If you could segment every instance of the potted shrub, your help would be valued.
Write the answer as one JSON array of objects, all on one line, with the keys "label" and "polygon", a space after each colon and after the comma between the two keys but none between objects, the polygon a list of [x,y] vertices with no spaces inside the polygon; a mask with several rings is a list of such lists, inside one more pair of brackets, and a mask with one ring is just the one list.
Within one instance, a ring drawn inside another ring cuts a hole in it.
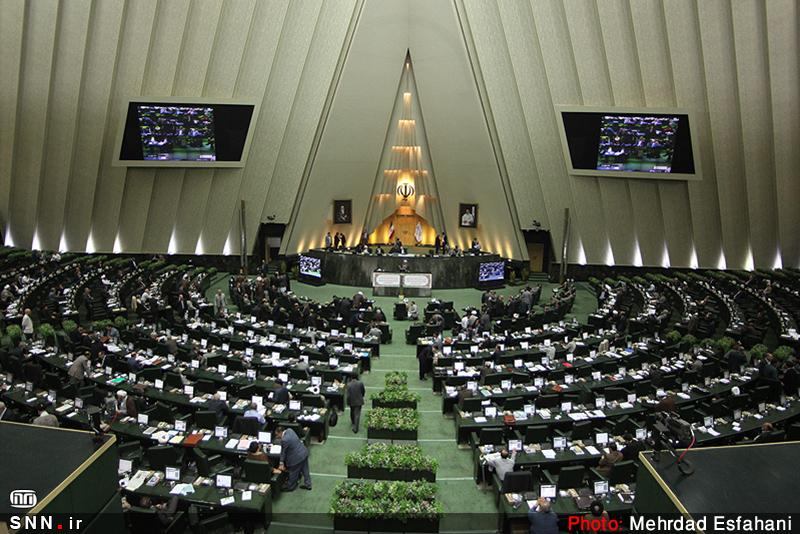
[{"label": "potted shrub", "polygon": [[347,454],[345,461],[349,478],[391,480],[403,480],[407,481],[420,480],[435,481],[438,464],[437,459],[425,456],[420,446],[416,444],[400,444],[372,443],[359,450]]},{"label": "potted shrub", "polygon": [[406,372],[394,371],[390,371],[385,376],[385,387],[398,386],[407,386],[408,376]]},{"label": "potted shrub", "polygon": [[717,346],[719,350],[722,354],[726,354],[732,348],[736,341],[732,338],[726,336],[717,340]]},{"label": "potted shrub", "polygon": [[789,359],[794,353],[794,348],[784,345],[781,346],[777,347],[773,353],[776,359],[780,361],[785,361]]},{"label": "potted shrub", "polygon": [[390,408],[375,408],[368,412],[367,416],[368,438],[373,439],[404,440],[417,440],[419,424],[419,415],[415,410],[403,408],[398,409]]},{"label": "potted shrub", "polygon": [[381,407],[386,408],[409,408],[416,409],[418,403],[421,398],[419,394],[411,391],[405,386],[392,386],[385,389],[372,396],[372,404],[373,408]]},{"label": "potted shrub", "polygon": [[676,330],[670,330],[665,336],[665,340],[667,341],[668,345],[672,346],[676,345],[680,343],[682,338],[681,333]]},{"label": "potted shrub", "polygon": [[22,338],[22,330],[20,326],[13,324],[6,327],[6,334],[14,346],[20,342]]},{"label": "potted shrub", "polygon": [[682,337],[681,342],[681,346],[682,350],[687,350],[691,349],[695,345],[696,345],[698,340],[693,334],[687,334]]},{"label": "potted shrub", "polygon": [[750,362],[761,360],[769,351],[767,346],[761,343],[760,343],[753,346],[749,351],[750,355]]},{"label": "potted shrub", "polygon": [[76,322],[72,320],[64,320],[62,323],[62,328],[63,330],[68,336],[78,328],[78,326]]},{"label": "potted shrub", "polygon": [[44,341],[47,346],[51,347],[56,345],[56,333],[54,328],[49,323],[44,323],[39,326],[38,331],[39,334]]},{"label": "potted shrub", "polygon": [[114,320],[114,325],[118,331],[122,332],[123,331],[127,329],[129,322],[127,318],[121,315],[117,316]]},{"label": "potted shrub", "polygon": [[422,481],[410,482],[396,481],[388,482],[382,481],[376,482],[354,481],[347,480],[337,484],[331,501],[330,512],[334,519],[334,530],[343,530],[383,532],[438,532],[440,518],[443,511],[441,504],[436,498],[437,489],[435,484]]}]

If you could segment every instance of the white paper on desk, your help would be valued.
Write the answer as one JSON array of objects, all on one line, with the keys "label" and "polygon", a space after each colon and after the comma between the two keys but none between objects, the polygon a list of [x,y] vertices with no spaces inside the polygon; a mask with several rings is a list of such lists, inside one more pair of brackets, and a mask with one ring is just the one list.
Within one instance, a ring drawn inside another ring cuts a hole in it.
[{"label": "white paper on desk", "polygon": [[231,496],[229,497],[225,497],[220,499],[220,504],[224,506],[232,504],[235,502],[235,498]]},{"label": "white paper on desk", "polygon": [[555,450],[551,449],[542,449],[542,453],[545,458],[550,459],[555,459],[556,455],[556,454]]},{"label": "white paper on desk", "polygon": [[633,407],[632,403],[624,402],[619,404],[619,406],[624,409],[632,409]]},{"label": "white paper on desk", "polygon": [[248,490],[242,492],[241,499],[243,501],[248,501],[252,500],[252,491]]},{"label": "white paper on desk", "polygon": [[586,450],[589,454],[594,455],[600,455],[600,452],[593,446],[586,446]]},{"label": "white paper on desk", "polygon": [[186,495],[194,493],[194,488],[192,484],[176,484],[170,492],[170,494],[177,495]]},{"label": "white paper on desk", "polygon": [[676,395],[683,399],[687,400],[691,398],[690,395],[687,394],[683,392],[680,392]]},{"label": "white paper on desk", "polygon": [[486,417],[482,416],[476,416],[473,420],[477,423],[486,423],[487,421]]},{"label": "white paper on desk", "polygon": [[240,440],[231,438],[232,439],[229,439],[225,446],[225,448],[229,448],[230,449],[234,448],[238,446],[239,441]]},{"label": "white paper on desk", "polygon": [[202,439],[201,441],[209,441],[212,436],[211,434],[206,434]]},{"label": "white paper on desk", "polygon": [[715,437],[720,435],[720,433],[712,428],[708,428],[710,429],[707,429],[707,433],[708,433]]}]

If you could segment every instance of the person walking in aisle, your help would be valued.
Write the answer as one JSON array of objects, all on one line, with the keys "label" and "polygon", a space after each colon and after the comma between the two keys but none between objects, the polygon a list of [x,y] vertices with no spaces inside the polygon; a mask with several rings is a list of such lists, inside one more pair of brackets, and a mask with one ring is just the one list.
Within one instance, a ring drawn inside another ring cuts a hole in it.
[{"label": "person walking in aisle", "polygon": [[354,433],[357,433],[359,429],[361,410],[364,403],[365,389],[364,385],[357,377],[350,380],[347,386],[347,403],[350,408],[351,427]]}]

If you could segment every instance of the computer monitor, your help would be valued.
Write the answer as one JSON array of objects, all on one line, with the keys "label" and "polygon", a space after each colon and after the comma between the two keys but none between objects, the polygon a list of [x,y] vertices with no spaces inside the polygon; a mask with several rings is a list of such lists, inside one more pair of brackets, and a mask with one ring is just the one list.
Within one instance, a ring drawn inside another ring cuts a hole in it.
[{"label": "computer monitor", "polygon": [[118,468],[118,473],[120,474],[127,473],[131,472],[133,468],[133,464],[131,460],[123,459],[119,459]]},{"label": "computer monitor", "polygon": [[292,410],[296,410],[298,411],[302,409],[302,405],[301,401],[297,400],[290,400],[289,403],[289,409]]},{"label": "computer monitor", "polygon": [[706,428],[713,428],[714,424],[714,418],[711,416],[705,416],[703,420],[703,423]]},{"label": "computer monitor", "polygon": [[165,476],[166,480],[171,481],[176,481],[180,480],[180,469],[176,467],[165,467]]},{"label": "computer monitor", "polygon": [[288,373],[279,373],[278,376],[279,380],[281,380],[284,384],[288,382],[289,381],[289,377]]},{"label": "computer monitor", "polygon": [[566,437],[561,436],[563,437],[554,437],[553,440],[553,445],[555,449],[565,449],[567,444],[567,442]]},{"label": "computer monitor", "polygon": [[602,432],[597,432],[595,440],[596,444],[601,445],[606,445],[608,442],[608,433]]},{"label": "computer monitor", "polygon": [[217,474],[216,477],[216,487],[221,488],[228,488],[228,489],[232,487],[232,479],[231,475],[227,475]]},{"label": "computer monitor", "polygon": [[556,498],[556,485],[540,485],[540,497],[545,498],[552,499]]},{"label": "computer monitor", "polygon": [[155,379],[154,382],[155,388],[159,390],[162,390],[164,386],[164,384],[163,380],[159,379]]},{"label": "computer monitor", "polygon": [[216,426],[214,430],[214,436],[218,438],[226,438],[228,430],[227,427],[221,426]]},{"label": "computer monitor", "polygon": [[259,431],[258,436],[258,441],[261,443],[271,443],[271,434],[272,433],[268,432]]},{"label": "computer monitor", "polygon": [[497,413],[497,408],[493,406],[489,406],[485,408],[485,416],[491,418],[492,418],[496,417]]},{"label": "computer monitor", "polygon": [[604,495],[608,493],[609,489],[609,484],[607,480],[600,480],[594,482],[594,495]]},{"label": "computer monitor", "polygon": [[176,431],[181,432],[185,432],[187,427],[186,428],[186,423],[185,421],[176,419],[174,423],[175,429]]},{"label": "computer monitor", "polygon": [[148,424],[149,418],[150,417],[146,414],[138,414],[137,417],[137,422],[140,424]]},{"label": "computer monitor", "polygon": [[312,376],[311,378],[311,382],[312,386],[320,386],[322,383],[322,377],[320,376]]},{"label": "computer monitor", "polygon": [[647,429],[643,428],[637,428],[635,432],[635,436],[637,440],[643,440],[647,439]]},{"label": "computer monitor", "polygon": [[508,445],[508,450],[512,452],[515,451],[521,451],[522,449],[522,442],[519,440],[509,440]]}]

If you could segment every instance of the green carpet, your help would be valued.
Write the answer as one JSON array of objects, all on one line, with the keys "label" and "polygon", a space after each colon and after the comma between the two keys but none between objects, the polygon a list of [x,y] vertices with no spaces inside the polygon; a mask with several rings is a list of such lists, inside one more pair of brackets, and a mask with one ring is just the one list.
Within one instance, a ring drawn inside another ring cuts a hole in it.
[{"label": "green carpet", "polygon": [[[433,394],[430,380],[420,381],[418,377],[415,346],[405,345],[405,330],[411,324],[407,321],[396,321],[391,317],[395,297],[371,297],[371,289],[361,289],[384,310],[393,331],[393,342],[381,347],[381,357],[372,361],[372,372],[363,374],[362,379],[367,389],[367,404],[362,415],[363,422],[370,404],[369,395],[382,388],[385,372],[392,370],[407,371],[409,378],[409,387],[420,392],[422,399],[418,406],[421,418],[419,441],[425,452],[440,461],[436,480],[439,486],[439,497],[445,509],[445,515],[440,524],[440,532],[494,532],[497,527],[496,507],[492,491],[481,491],[473,481],[472,451],[457,448],[455,437],[455,425],[452,419],[446,418],[441,413],[442,397]],[[273,524],[269,529],[269,534],[332,531],[332,520],[327,513],[334,485],[346,476],[344,458],[347,453],[366,444],[366,429],[364,424],[356,436],[350,429],[348,412],[340,415],[339,424],[331,430],[329,438],[325,443],[312,445],[310,464],[314,489],[310,492],[299,490],[282,496],[273,503]],[[334,285],[316,287],[292,281],[292,288],[295,293],[323,302],[335,296],[353,295],[359,288]],[[443,300],[452,300],[456,310],[479,304],[481,293],[476,289],[434,290],[434,296]],[[596,299],[585,285],[579,284],[573,315],[581,322],[586,322],[586,316],[596,310]],[[227,293],[227,276],[221,276],[207,291],[211,298],[218,287]],[[517,294],[520,286],[503,288],[498,293],[505,295]],[[542,301],[546,301],[556,284],[545,284]],[[415,298],[421,311],[429,299]]]}]

